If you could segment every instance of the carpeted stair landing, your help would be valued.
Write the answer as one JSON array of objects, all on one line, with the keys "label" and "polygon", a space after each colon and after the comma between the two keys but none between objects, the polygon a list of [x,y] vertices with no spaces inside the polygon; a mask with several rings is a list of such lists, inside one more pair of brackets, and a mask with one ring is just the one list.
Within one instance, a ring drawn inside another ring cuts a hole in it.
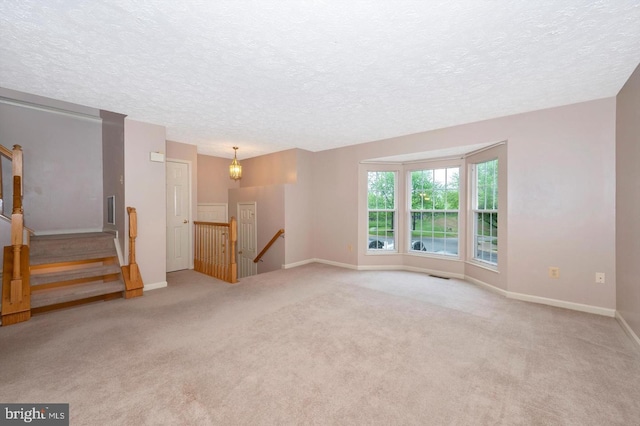
[{"label": "carpeted stair landing", "polygon": [[32,236],[30,247],[31,298],[32,313],[36,313],[96,301],[121,297],[125,288],[121,273],[113,233],[90,233]]}]

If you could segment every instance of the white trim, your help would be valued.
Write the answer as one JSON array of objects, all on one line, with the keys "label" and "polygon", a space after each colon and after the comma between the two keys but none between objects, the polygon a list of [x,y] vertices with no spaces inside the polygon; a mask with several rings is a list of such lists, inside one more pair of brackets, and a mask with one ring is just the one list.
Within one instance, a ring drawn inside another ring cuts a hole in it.
[{"label": "white trim", "polygon": [[124,257],[119,243],[119,240],[116,232],[116,236],[114,239],[114,243],[116,250],[120,266],[125,265],[124,261]]},{"label": "white trim", "polygon": [[610,317],[615,317],[615,309],[604,308],[596,306],[564,301],[560,300],[511,292],[508,292],[508,298],[541,304],[573,310],[595,314]]},{"label": "white trim", "polygon": [[106,231],[102,228],[86,228],[84,229],[66,229],[46,231],[42,231],[34,232],[34,235],[39,236],[48,235],[67,234],[90,233],[100,233],[112,231],[110,230]]},{"label": "white trim", "polygon": [[547,305],[577,311],[590,313],[604,316],[613,317],[615,316],[615,310],[596,306],[577,303],[542,297],[507,291],[477,279],[468,276],[464,279],[466,280],[483,287],[489,290],[511,299]]},{"label": "white trim", "polygon": [[78,111],[74,111],[70,109],[64,109],[60,107],[47,105],[37,104],[32,102],[21,100],[8,98],[0,95],[0,103],[3,104],[31,109],[65,116],[85,120],[102,123],[102,119],[100,116],[96,116]]},{"label": "white trim", "polygon": [[624,319],[620,313],[620,312],[616,310],[615,315],[616,320],[620,323],[621,326],[624,330],[629,336],[633,340],[640,346],[640,338],[633,330]]},{"label": "white trim", "polygon": [[497,265],[491,264],[492,263],[483,262],[471,259],[472,260],[468,260],[464,261],[465,264],[483,269],[498,274],[500,273],[499,269],[497,269]]},{"label": "white trim", "polygon": [[288,264],[284,264],[282,265],[282,269],[289,269],[317,262],[317,260],[312,258],[305,260]]},{"label": "white trim", "polygon": [[478,149],[464,154],[463,158],[465,158],[465,159],[469,157],[480,153],[491,149],[505,144],[507,143],[507,140],[504,140]]},{"label": "white trim", "polygon": [[161,281],[163,282],[159,282],[150,284],[144,284],[144,291],[153,290],[167,287],[168,286],[167,281]]},{"label": "white trim", "polygon": [[357,264],[356,269],[360,271],[404,271],[406,266],[402,265],[358,265]]},{"label": "white trim", "polygon": [[350,264],[343,263],[322,259],[314,258],[313,261],[314,262],[343,268],[355,270],[358,270],[358,266]]},{"label": "white trim", "polygon": [[475,278],[469,276],[465,276],[464,280],[472,283],[473,284],[483,287],[488,290],[498,294],[504,297],[509,297],[509,292],[498,287],[489,284]]}]

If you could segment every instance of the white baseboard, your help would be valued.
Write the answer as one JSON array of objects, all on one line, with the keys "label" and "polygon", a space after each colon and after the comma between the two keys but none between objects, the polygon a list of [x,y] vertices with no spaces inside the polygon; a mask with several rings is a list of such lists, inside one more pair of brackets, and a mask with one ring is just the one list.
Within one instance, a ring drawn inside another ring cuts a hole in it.
[{"label": "white baseboard", "polygon": [[144,284],[144,291],[153,290],[162,288],[167,287],[167,281],[162,281],[164,282],[160,282],[149,284]]},{"label": "white baseboard", "polygon": [[323,259],[314,258],[313,261],[314,262],[343,268],[356,270],[359,268],[355,265],[349,264],[332,261]]},{"label": "white baseboard", "polygon": [[519,293],[509,292],[507,297],[509,298],[552,306],[578,311],[590,313],[615,318],[615,309],[604,308],[596,306],[577,303],[529,295]]},{"label": "white baseboard", "polygon": [[558,307],[577,311],[595,314],[610,317],[615,317],[615,310],[596,306],[577,303],[542,297],[507,291],[476,279],[468,276],[464,279],[503,296],[512,299]]},{"label": "white baseboard", "polygon": [[307,259],[305,260],[288,264],[284,264],[282,265],[282,269],[289,269],[297,267],[316,262],[316,259]]},{"label": "white baseboard", "polygon": [[472,277],[466,276],[464,280],[472,283],[473,284],[483,287],[488,290],[498,294],[505,297],[509,297],[509,292],[507,291],[479,280]]},{"label": "white baseboard", "polygon": [[464,279],[465,278],[464,274],[460,274],[444,271],[414,267],[410,266],[403,266],[403,270],[412,272],[423,273],[430,275],[433,275],[446,278]]},{"label": "white baseboard", "polygon": [[404,271],[405,267],[402,265],[359,265],[354,267],[358,270],[361,271]]},{"label": "white baseboard", "polygon": [[619,311],[617,311],[616,310],[615,317],[625,331],[631,338],[633,340],[640,346],[640,339],[638,336],[623,318]]}]

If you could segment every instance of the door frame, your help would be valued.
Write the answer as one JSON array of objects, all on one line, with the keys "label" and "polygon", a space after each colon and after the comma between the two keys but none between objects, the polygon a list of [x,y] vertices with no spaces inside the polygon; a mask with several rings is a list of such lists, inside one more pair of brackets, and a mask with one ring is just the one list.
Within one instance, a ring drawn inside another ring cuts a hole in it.
[{"label": "door frame", "polygon": [[[240,234],[241,230],[240,223],[240,205],[253,205],[254,209],[254,243],[256,250],[256,256],[258,253],[258,248],[257,243],[258,239],[257,220],[257,201],[237,201],[236,212],[238,223],[238,240],[240,241],[241,236]],[[251,275],[258,275],[258,266],[256,263],[255,268],[255,274]],[[239,251],[239,246],[237,243],[236,251]],[[239,254],[236,252],[236,258],[239,259]],[[240,279],[240,271],[238,271],[238,276]]]},{"label": "door frame", "polygon": [[[167,158],[165,163],[169,163],[169,162],[187,164],[188,186],[188,214],[189,222],[188,245],[188,269],[194,269],[193,238],[194,229],[193,221],[192,190],[193,186],[192,179],[192,161],[172,158]],[[166,220],[165,226],[168,226],[168,217]],[[166,248],[165,256],[167,255],[169,248]],[[165,200],[165,209],[168,202],[168,200]],[[166,187],[166,176],[165,178],[165,189]],[[165,165],[166,170],[166,164]]]}]

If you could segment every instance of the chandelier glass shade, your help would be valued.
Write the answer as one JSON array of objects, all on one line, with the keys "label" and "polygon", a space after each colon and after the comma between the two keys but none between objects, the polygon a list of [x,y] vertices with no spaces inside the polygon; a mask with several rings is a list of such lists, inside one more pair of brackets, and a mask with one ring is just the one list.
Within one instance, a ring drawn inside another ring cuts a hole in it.
[{"label": "chandelier glass shade", "polygon": [[230,178],[234,180],[237,180],[241,179],[242,175],[242,167],[240,164],[237,160],[237,153],[238,147],[233,147],[234,151],[234,158],[232,162],[229,167]]}]

